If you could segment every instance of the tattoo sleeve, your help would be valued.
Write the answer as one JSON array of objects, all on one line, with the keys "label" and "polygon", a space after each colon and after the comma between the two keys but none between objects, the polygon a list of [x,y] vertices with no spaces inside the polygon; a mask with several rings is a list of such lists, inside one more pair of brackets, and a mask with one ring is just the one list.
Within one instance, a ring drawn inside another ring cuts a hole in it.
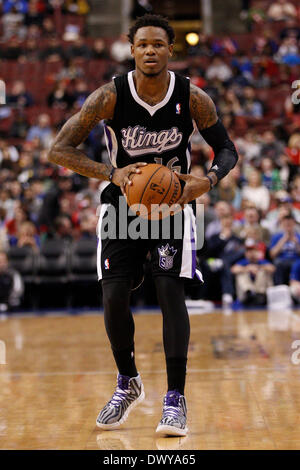
[{"label": "tattoo sleeve", "polygon": [[195,120],[197,127],[200,131],[209,127],[213,125],[217,122],[218,118],[215,106],[212,100],[205,92],[194,85],[190,83],[190,105],[191,117]]},{"label": "tattoo sleeve", "polygon": [[93,92],[87,99],[79,112],[71,117],[64,125],[56,137],[48,155],[48,159],[52,162],[70,169],[84,176],[95,178],[102,180],[108,180],[111,168],[107,165],[96,162],[87,157],[84,152],[77,148],[88,136],[97,123],[103,119],[112,119],[116,100],[116,90],[114,82],[112,81]]},{"label": "tattoo sleeve", "polygon": [[191,116],[196,122],[198,129],[205,140],[212,148],[214,152],[214,158],[209,174],[211,177],[213,174],[214,183],[225,177],[236,164],[238,160],[238,155],[234,145],[230,139],[226,130],[222,123],[218,118],[215,106],[212,100],[207,94],[197,87],[191,84],[190,87],[190,102]]}]

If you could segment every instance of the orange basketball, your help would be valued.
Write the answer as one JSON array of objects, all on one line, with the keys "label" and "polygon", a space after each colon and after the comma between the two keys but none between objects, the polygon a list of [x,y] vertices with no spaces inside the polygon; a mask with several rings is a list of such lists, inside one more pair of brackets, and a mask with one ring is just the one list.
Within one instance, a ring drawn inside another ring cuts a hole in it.
[{"label": "orange basketball", "polygon": [[165,166],[158,164],[149,164],[143,167],[139,167],[141,173],[137,174],[133,174],[130,178],[133,184],[131,185],[126,185],[126,195],[128,205],[134,213],[143,218],[160,219],[169,214],[168,208],[175,204],[181,195],[181,187],[180,182],[175,173]]}]

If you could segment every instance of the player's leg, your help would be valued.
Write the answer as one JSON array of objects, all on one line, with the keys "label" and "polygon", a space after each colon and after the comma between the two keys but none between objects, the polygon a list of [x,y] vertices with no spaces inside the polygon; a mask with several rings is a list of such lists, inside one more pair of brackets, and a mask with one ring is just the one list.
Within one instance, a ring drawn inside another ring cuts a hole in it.
[{"label": "player's leg", "polygon": [[[135,287],[139,272],[136,262],[138,258],[136,249],[130,239],[121,240],[105,237],[98,229],[98,242],[97,261],[98,279],[102,280],[105,327],[109,338],[116,363],[119,372],[115,391],[111,399],[100,412],[96,423],[98,427],[108,430],[117,427],[127,419],[129,413],[138,403],[144,399],[144,392],[141,379],[136,369],[134,358],[134,324],[132,315],[130,311],[130,294],[132,287]],[[99,228],[105,216],[106,207],[104,204],[99,219]]]},{"label": "player's leg", "polygon": [[163,411],[163,416],[157,428],[157,433],[163,435],[183,436],[187,434],[188,429],[186,424],[187,412],[184,394],[188,348],[190,333],[190,329],[189,318],[185,303],[184,282],[182,278],[175,278],[164,275],[155,277],[155,282],[157,293],[158,301],[162,311],[163,319],[163,339],[166,362],[168,386],[168,391],[164,398]]},{"label": "player's leg", "polygon": [[[163,415],[157,429],[158,434],[184,436],[187,432],[186,420],[187,414],[184,392],[188,346],[190,330],[188,314],[185,303],[184,278],[195,278],[202,279],[202,275],[196,268],[196,254],[195,247],[196,231],[194,211],[188,205],[181,214],[181,219],[177,216],[170,220],[171,235],[170,239],[161,239],[152,247],[151,254],[152,271],[155,279],[158,299],[163,315],[163,335],[168,377],[168,391],[164,398]],[[179,232],[181,227],[183,232]]]},{"label": "player's leg", "polygon": [[126,420],[131,410],[144,399],[144,391],[142,382],[140,376],[137,371],[134,358],[134,322],[130,308],[130,295],[132,284],[131,279],[107,279],[102,281],[103,293],[104,317],[106,331],[111,344],[112,349],[116,364],[119,372],[117,380],[117,387],[111,399],[99,413],[96,423],[98,427],[108,430],[116,428]]}]

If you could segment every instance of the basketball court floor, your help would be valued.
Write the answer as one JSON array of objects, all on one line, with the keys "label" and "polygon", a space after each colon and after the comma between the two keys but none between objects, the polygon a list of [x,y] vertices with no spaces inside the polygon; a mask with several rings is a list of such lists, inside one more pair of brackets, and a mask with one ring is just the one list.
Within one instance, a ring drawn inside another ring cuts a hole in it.
[{"label": "basketball court floor", "polygon": [[95,422],[98,412],[112,394],[116,381],[116,372],[103,324],[103,315],[96,314],[31,316],[15,316],[0,320],[0,338],[6,345],[6,364],[0,365],[0,449],[80,449],[130,450],[277,449],[300,449],[300,356],[294,348],[300,338],[300,313],[255,311],[237,312],[228,317],[219,312],[191,315],[191,336],[186,393],[188,408],[189,435],[184,438],[156,438],[155,430],[161,416],[163,396],[166,390],[166,378],[161,333],[161,315],[157,312],[147,311],[135,315],[136,329],[136,360],[145,386],[146,400],[132,412],[127,421],[117,430],[104,432],[96,427]]}]

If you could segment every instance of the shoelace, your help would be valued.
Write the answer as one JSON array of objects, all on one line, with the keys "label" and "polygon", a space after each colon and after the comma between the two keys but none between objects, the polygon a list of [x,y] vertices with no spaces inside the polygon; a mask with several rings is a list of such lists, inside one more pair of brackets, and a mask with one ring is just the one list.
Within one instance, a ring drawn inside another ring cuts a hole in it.
[{"label": "shoelace", "polygon": [[167,415],[175,418],[179,418],[181,413],[181,411],[179,407],[167,406],[165,406],[163,412],[164,415]]},{"label": "shoelace", "polygon": [[116,406],[120,406],[120,404],[125,397],[129,394],[129,390],[123,390],[119,388],[117,388],[112,398],[109,403],[111,405]]},{"label": "shoelace", "polygon": [[178,418],[179,417],[181,413],[181,409],[179,405],[179,397],[174,394],[170,395],[169,394],[166,398],[165,405],[163,411],[164,414],[168,414],[169,416]]}]

